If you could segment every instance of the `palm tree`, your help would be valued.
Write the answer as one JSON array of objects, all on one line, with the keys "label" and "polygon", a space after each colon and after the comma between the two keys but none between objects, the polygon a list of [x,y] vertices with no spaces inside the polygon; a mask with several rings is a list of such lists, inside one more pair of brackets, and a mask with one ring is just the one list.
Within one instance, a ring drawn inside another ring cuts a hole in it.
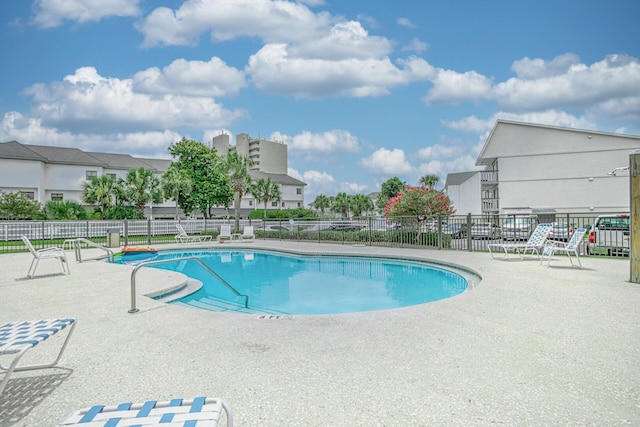
[{"label": "palm tree", "polygon": [[104,214],[107,208],[112,207],[116,192],[116,181],[107,175],[103,175],[99,177],[93,177],[90,182],[83,183],[82,194],[83,202],[90,205],[99,205],[102,214]]},{"label": "palm tree", "polygon": [[331,206],[331,210],[335,212],[340,213],[342,218],[347,218],[350,206],[351,198],[346,193],[342,192],[337,194]]},{"label": "palm tree", "polygon": [[354,216],[358,217],[362,216],[363,211],[365,213],[373,211],[374,207],[373,201],[365,195],[361,194],[357,194],[351,197],[350,202],[351,209],[354,215]]},{"label": "palm tree", "polygon": [[424,176],[420,178],[420,184],[421,184],[429,188],[434,189],[439,181],[440,180],[438,176],[434,174],[430,174]]},{"label": "palm tree", "polygon": [[253,165],[253,161],[248,157],[241,155],[234,151],[223,157],[224,165],[228,173],[231,187],[234,193],[235,230],[239,230],[240,210],[242,197],[251,185],[251,178],[247,169]]},{"label": "palm tree", "polygon": [[133,205],[136,210],[144,215],[144,209],[147,204],[160,203],[162,200],[162,195],[158,178],[154,174],[150,169],[142,167],[137,169],[129,170],[125,179],[119,181],[122,188],[125,201]]},{"label": "palm tree", "polygon": [[266,216],[267,204],[269,200],[280,201],[281,199],[281,194],[279,185],[271,180],[271,178],[263,179],[265,178],[260,178],[254,183],[249,190],[249,192],[264,203],[264,213],[263,217],[266,221]]},{"label": "palm tree", "polygon": [[167,170],[163,175],[161,181],[162,188],[164,192],[164,196],[169,199],[174,200],[176,204],[175,220],[179,220],[179,204],[180,196],[190,193],[193,186],[191,179],[187,175],[187,174],[172,165]]},{"label": "palm tree", "polygon": [[317,195],[313,203],[315,209],[319,209],[324,215],[325,209],[330,208],[331,204],[331,202],[330,198],[324,195],[320,194],[318,195]]}]

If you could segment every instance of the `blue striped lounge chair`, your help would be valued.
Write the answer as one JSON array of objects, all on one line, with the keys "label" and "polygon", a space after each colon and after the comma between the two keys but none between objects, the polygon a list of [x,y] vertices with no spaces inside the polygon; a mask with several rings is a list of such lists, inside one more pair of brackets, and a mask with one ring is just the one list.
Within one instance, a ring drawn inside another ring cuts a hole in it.
[{"label": "blue striped lounge chair", "polygon": [[60,427],[78,426],[103,427],[134,426],[160,426],[164,425],[189,427],[206,426],[218,426],[223,410],[226,416],[227,427],[233,427],[233,421],[231,411],[224,401],[218,398],[198,397],[192,400],[174,399],[170,401],[149,401],[142,403],[123,403],[116,406],[99,405],[77,411],[62,423]]},{"label": "blue striped lounge chair", "polygon": [[[13,358],[8,366],[0,363],[0,369],[6,373],[0,385],[0,396],[4,390],[12,373],[19,371],[31,370],[54,367],[59,361],[66,347],[75,327],[76,323],[75,318],[58,318],[60,319],[39,320],[7,323],[0,326],[0,358],[11,355]],[[19,361],[26,352],[64,329],[67,329],[67,335],[54,362],[18,366]]]}]

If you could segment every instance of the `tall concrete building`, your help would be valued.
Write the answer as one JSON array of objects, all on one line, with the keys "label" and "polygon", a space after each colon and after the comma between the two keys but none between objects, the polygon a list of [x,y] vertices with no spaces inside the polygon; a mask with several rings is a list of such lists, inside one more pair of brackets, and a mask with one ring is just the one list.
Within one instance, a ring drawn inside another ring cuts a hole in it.
[{"label": "tall concrete building", "polygon": [[[286,144],[259,138],[253,138],[245,133],[241,133],[236,136],[236,146],[230,145],[230,136],[225,133],[212,138],[212,147],[222,156],[235,151],[239,154],[250,158],[253,162],[249,172],[253,179],[269,178],[280,186],[282,198],[280,202],[270,201],[266,209],[287,209],[304,207],[304,189],[305,183],[288,175],[288,153]],[[241,209],[242,215],[248,215],[248,211],[265,208],[249,193],[244,196],[241,202]]]}]

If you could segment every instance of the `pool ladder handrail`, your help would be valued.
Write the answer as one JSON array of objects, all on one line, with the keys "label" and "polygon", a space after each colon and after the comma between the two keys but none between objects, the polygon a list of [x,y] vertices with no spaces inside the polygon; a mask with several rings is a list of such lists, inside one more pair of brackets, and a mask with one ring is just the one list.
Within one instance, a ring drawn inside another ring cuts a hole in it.
[{"label": "pool ladder handrail", "polygon": [[139,311],[136,307],[136,301],[135,290],[136,286],[135,277],[137,272],[140,268],[155,265],[181,261],[193,260],[200,264],[204,268],[215,277],[231,291],[237,296],[244,297],[244,308],[248,308],[248,295],[239,293],[236,289],[227,282],[212,269],[208,266],[199,258],[195,256],[190,256],[188,257],[181,257],[168,259],[149,261],[143,262],[135,266],[135,267],[131,274],[131,309],[127,312],[131,313],[135,313]]},{"label": "pool ladder handrail", "polygon": [[[100,249],[106,252],[106,258],[111,262],[115,261],[114,260],[114,252],[110,249],[97,243],[85,238],[77,238],[70,240],[66,240],[63,244],[63,248],[66,248],[67,244],[69,243],[73,245],[75,256],[77,262],[82,262],[81,247],[81,242],[87,245],[95,248]],[[99,256],[86,259],[84,261],[92,260],[103,259],[105,256]]]}]

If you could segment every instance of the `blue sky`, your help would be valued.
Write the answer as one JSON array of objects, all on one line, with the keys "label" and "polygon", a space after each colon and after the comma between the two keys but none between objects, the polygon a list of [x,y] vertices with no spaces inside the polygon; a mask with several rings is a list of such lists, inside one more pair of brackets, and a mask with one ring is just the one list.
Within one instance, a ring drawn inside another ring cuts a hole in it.
[{"label": "blue sky", "polygon": [[304,202],[311,203],[317,194],[378,192],[381,183],[394,176],[413,185],[425,174],[437,174],[443,184],[448,173],[474,170],[476,158],[497,118],[502,119],[640,135],[640,3],[636,0],[537,0],[380,1],[160,0],[35,0],[2,0],[0,8],[0,141],[16,140],[26,144],[76,147],[89,151],[128,153],[136,156],[168,158],[167,145],[184,137],[206,142],[223,131],[234,137],[239,132],[288,144],[289,174],[307,183]]}]

